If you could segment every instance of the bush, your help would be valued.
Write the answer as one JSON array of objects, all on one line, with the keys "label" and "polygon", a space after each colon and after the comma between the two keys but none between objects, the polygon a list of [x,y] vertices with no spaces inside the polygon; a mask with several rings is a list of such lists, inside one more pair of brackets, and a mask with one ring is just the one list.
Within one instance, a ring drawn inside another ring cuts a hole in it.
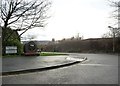
[{"label": "bush", "polygon": [[15,39],[16,40],[9,40],[5,43],[4,47],[4,51],[3,55],[5,55],[5,47],[8,46],[17,46],[17,54],[20,55],[21,54],[23,49],[22,46],[22,45],[19,40]]},{"label": "bush", "polygon": [[20,38],[18,32],[13,30],[10,28],[2,28],[2,54],[5,55],[6,54],[5,51],[6,46],[17,46],[17,54],[21,54],[22,50],[22,45],[20,41]]}]

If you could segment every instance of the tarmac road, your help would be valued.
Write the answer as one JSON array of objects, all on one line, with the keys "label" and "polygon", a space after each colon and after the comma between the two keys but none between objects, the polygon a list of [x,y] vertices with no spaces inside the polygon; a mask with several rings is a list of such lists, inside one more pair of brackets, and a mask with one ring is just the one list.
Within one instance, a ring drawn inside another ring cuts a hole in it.
[{"label": "tarmac road", "polygon": [[3,84],[118,84],[118,55],[100,54],[84,54],[72,53],[74,54],[70,54],[70,56],[73,56],[77,58],[82,57],[87,57],[88,61],[87,59],[85,62],[69,66],[56,69],[54,69],[46,71],[32,73],[24,74],[17,75],[3,76],[2,81],[3,79]]}]

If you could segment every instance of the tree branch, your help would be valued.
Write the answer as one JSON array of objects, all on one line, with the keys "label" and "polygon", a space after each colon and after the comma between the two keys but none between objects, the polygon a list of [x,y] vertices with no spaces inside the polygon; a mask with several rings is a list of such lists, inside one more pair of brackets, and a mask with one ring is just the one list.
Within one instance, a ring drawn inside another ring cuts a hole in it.
[{"label": "tree branch", "polygon": [[28,1],[28,2],[24,0],[4,0],[2,1],[1,10],[1,17],[0,17],[4,24],[3,28],[4,27],[5,28],[9,26],[10,27],[13,29],[16,29],[16,31],[21,31],[25,30],[24,31],[22,34],[29,30],[30,29],[37,27],[44,27],[46,19],[48,18],[46,14],[47,11],[51,4],[52,3],[47,0],[42,0]]}]

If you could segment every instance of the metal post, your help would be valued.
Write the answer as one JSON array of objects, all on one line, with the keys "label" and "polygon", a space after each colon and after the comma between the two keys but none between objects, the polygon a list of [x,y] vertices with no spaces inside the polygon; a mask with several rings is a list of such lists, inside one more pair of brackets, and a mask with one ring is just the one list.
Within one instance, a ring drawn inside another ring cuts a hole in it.
[{"label": "metal post", "polygon": [[112,28],[113,30],[113,54],[115,51],[115,28],[114,28],[110,26],[108,26],[108,28]]},{"label": "metal post", "polygon": [[113,28],[113,54],[115,51],[115,28]]}]

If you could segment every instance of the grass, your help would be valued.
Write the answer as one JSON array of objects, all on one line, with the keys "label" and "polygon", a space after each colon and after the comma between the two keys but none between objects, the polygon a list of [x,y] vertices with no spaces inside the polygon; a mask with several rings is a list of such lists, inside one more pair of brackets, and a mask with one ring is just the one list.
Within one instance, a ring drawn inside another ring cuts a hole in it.
[{"label": "grass", "polygon": [[51,56],[64,55],[68,55],[66,54],[53,52],[42,52],[41,51],[40,56]]}]

